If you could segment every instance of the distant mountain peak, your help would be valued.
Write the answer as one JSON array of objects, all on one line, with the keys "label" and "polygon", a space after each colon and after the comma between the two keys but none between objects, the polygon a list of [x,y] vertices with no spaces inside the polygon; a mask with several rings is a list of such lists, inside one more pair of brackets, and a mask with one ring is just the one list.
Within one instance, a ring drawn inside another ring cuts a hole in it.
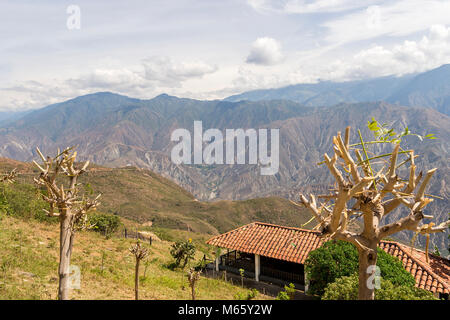
[{"label": "distant mountain peak", "polygon": [[153,98],[154,99],[164,100],[171,99],[179,99],[178,97],[170,95],[166,93],[161,93],[163,94],[160,94]]},{"label": "distant mountain peak", "polygon": [[98,96],[96,97],[105,96],[116,96],[127,97],[127,96],[116,93],[115,93],[108,91],[100,91],[102,92],[98,92],[86,94],[78,97],[78,98],[87,97]]},{"label": "distant mountain peak", "polygon": [[101,91],[103,92],[99,92],[91,93],[72,98],[62,102],[56,104],[61,104],[66,102],[79,101],[87,101],[101,99],[123,99],[138,100],[127,96],[120,94],[107,91]]},{"label": "distant mountain peak", "polygon": [[444,64],[439,67],[422,73],[413,73],[400,76],[391,76],[343,82],[325,81],[320,80],[316,83],[309,83],[297,84],[274,89],[266,89],[249,91],[226,98],[224,100],[233,102],[245,100],[249,101],[278,100],[290,100],[311,107],[338,105],[340,103],[353,103],[373,101],[384,101],[398,105],[432,108],[442,113],[450,115],[450,72],[450,64]]},{"label": "distant mountain peak", "polygon": [[450,70],[450,63],[446,63],[448,64],[444,64],[439,67],[435,69],[432,70],[446,69]]}]

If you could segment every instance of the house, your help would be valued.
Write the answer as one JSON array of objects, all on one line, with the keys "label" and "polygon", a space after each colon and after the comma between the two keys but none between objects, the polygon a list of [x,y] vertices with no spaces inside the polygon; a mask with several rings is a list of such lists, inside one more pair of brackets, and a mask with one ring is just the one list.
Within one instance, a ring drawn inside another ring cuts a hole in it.
[{"label": "house", "polygon": [[[307,257],[310,252],[322,246],[324,242],[320,236],[319,232],[303,229],[258,222],[253,222],[223,234],[212,237],[206,243],[228,251],[216,258],[215,267],[217,271],[224,270],[239,274],[239,269],[245,269],[245,276],[252,277],[257,281],[263,281],[282,284],[288,282],[294,283],[298,289],[307,290],[307,279],[305,279],[304,264]],[[416,281],[416,286],[429,291],[440,297],[448,298],[450,291],[450,260],[430,254],[427,263],[425,252],[393,241],[382,241],[379,247],[388,253],[400,259],[406,270],[412,274]]]}]

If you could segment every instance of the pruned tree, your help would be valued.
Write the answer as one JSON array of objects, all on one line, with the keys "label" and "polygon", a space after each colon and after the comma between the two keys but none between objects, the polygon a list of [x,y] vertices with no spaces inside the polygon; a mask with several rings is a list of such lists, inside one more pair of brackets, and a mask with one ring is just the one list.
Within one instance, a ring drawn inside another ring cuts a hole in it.
[{"label": "pruned tree", "polygon": [[240,275],[241,281],[241,286],[243,289],[244,284],[244,280],[245,270],[242,268],[241,268],[238,270]]},{"label": "pruned tree", "polygon": [[[79,176],[85,172],[89,164],[89,161],[85,162],[83,166],[79,169],[75,167],[75,162],[77,153],[72,148],[68,148],[61,152],[58,150],[56,157],[49,157],[45,158],[38,147],[37,152],[43,162],[42,166],[35,161],[32,161],[40,171],[40,176],[34,179],[35,183],[46,188],[46,193],[42,194],[42,198],[49,204],[50,209],[44,211],[50,216],[55,216],[59,217],[60,225],[60,241],[59,278],[58,299],[63,300],[69,299],[69,270],[75,235],[76,231],[84,229],[89,227],[87,223],[87,211],[94,209],[99,205],[98,201],[100,194],[94,199],[89,199],[84,196],[79,194],[80,190],[80,185],[78,181]],[[60,175],[65,176],[67,181],[65,185],[58,178]]]},{"label": "pruned tree", "polygon": [[139,273],[140,261],[146,258],[149,254],[148,249],[142,246],[139,240],[137,240],[136,244],[129,249],[131,253],[135,256],[135,300],[139,300]]},{"label": "pruned tree", "polygon": [[[348,241],[356,246],[359,256],[359,300],[374,300],[374,287],[373,282],[376,278],[377,246],[381,240],[403,230],[411,230],[419,234],[429,235],[430,233],[441,232],[446,229],[450,221],[435,225],[431,223],[423,224],[423,219],[430,219],[434,217],[423,213],[424,209],[433,199],[424,192],[437,168],[427,171],[422,181],[422,173],[416,174],[415,156],[413,150],[400,150],[399,139],[393,140],[380,139],[372,142],[364,142],[359,131],[360,142],[350,146],[350,127],[346,127],[344,140],[339,132],[333,138],[334,157],[330,157],[324,153],[324,161],[335,180],[335,185],[330,194],[315,196],[311,194],[309,199],[300,193],[300,200],[312,213],[318,223],[316,227],[324,238]],[[374,144],[390,142],[395,145],[392,153],[374,156],[369,158],[366,146]],[[379,221],[400,206],[407,207],[408,214],[397,221],[381,226]],[[375,159],[379,160],[385,157],[390,157],[389,161],[375,173],[370,161]],[[362,216],[363,224],[362,231],[353,231],[349,227],[352,221]],[[397,173],[399,166],[409,164],[409,178],[401,179]],[[399,154],[408,156],[405,160],[398,164]],[[385,134],[393,135],[392,130],[388,130]],[[355,154],[356,162],[351,154],[351,150]]]},{"label": "pruned tree", "polygon": [[196,271],[192,268],[191,268],[188,273],[187,276],[189,282],[189,286],[191,289],[191,296],[192,300],[194,300],[196,299],[196,295],[195,288],[197,282],[200,278],[200,271]]},{"label": "pruned tree", "polygon": [[[13,170],[8,173],[7,173],[0,175],[0,188],[1,192],[0,207],[0,214],[4,212],[5,213],[7,213],[9,209],[8,200],[6,194],[7,186],[8,184],[12,184],[15,180],[17,173],[16,168],[13,169]],[[1,219],[1,214],[0,216],[0,221]]]},{"label": "pruned tree", "polygon": [[17,177],[17,170],[15,167],[14,169],[9,172],[10,173],[3,174],[0,178],[0,182],[7,183],[12,183],[14,182],[16,177]]}]

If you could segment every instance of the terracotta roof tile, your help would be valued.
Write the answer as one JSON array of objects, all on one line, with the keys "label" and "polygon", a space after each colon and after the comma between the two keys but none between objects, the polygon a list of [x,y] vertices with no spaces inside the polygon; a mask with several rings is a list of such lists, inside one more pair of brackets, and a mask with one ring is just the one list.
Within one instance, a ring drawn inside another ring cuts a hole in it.
[{"label": "terracotta roof tile", "polygon": [[[265,223],[255,222],[212,238],[207,241],[208,244],[216,246],[244,252],[252,254],[256,254],[277,259],[303,264],[309,252],[320,247],[324,241],[319,237],[319,233],[308,230],[297,228],[279,226]],[[245,246],[240,244],[245,242]]]},{"label": "terracotta roof tile", "polygon": [[411,273],[415,279],[417,287],[428,290],[432,292],[446,293],[450,293],[450,260],[430,254],[429,255],[429,261],[426,263],[426,254],[424,251],[391,241],[381,241],[380,246],[384,251],[400,259],[405,269]]},{"label": "terracotta roof tile", "polygon": [[[207,243],[215,246],[263,256],[291,262],[304,264],[307,257],[310,252],[320,247],[324,242],[320,237],[319,233],[314,231],[291,227],[287,227],[258,222],[254,222],[249,224],[214,237],[208,240]],[[381,241],[380,246],[384,251],[398,258],[402,263],[405,269],[412,274],[416,281],[416,286],[433,292],[450,293],[450,261],[444,258],[439,257],[429,254],[429,261],[427,264],[425,252],[391,241]]]}]

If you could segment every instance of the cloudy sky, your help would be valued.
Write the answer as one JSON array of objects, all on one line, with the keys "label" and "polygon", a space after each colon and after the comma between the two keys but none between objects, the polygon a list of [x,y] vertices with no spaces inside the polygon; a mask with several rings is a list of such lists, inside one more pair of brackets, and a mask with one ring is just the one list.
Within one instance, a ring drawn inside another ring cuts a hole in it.
[{"label": "cloudy sky", "polygon": [[296,83],[315,82],[322,80],[343,81],[388,75],[399,75],[428,70],[450,62],[450,1],[387,0],[351,0],[174,0],[86,1],[82,0],[60,1],[46,0],[12,1],[0,0],[0,110],[22,110],[40,107],[80,95],[100,91],[110,91],[140,98],[151,98],[162,93],[200,99],[220,99],[233,94],[252,89],[278,87]]}]

